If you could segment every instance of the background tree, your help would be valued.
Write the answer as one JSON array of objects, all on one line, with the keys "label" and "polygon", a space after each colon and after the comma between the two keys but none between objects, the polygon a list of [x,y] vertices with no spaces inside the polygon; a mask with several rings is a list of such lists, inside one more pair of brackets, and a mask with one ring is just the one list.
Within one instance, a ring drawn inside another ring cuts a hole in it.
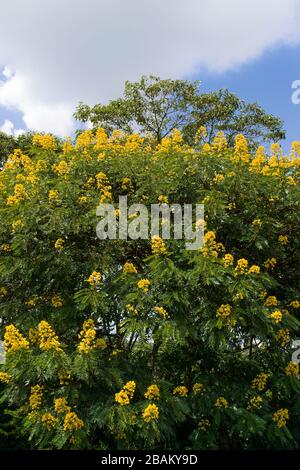
[{"label": "background tree", "polygon": [[34,133],[30,131],[23,134],[21,134],[17,137],[10,135],[0,131],[0,166],[6,161],[8,157],[14,150],[18,148],[24,151],[28,151],[32,143],[32,137]]},{"label": "background tree", "polygon": [[200,94],[199,81],[169,80],[162,80],[158,77],[153,76],[147,77],[143,76],[139,81],[133,83],[126,80],[123,97],[110,101],[107,105],[97,104],[91,107],[83,103],[79,104],[74,115],[76,119],[84,122],[91,121],[94,128],[101,127],[105,128],[107,132],[111,133],[113,129],[120,129],[126,132],[150,133],[159,142],[176,128],[182,130],[185,140],[192,145],[199,126],[205,126],[208,130],[208,139],[210,143],[218,131],[223,131],[231,144],[236,135],[243,132],[251,143],[262,141],[277,141],[286,137],[282,127],[282,122],[279,118],[267,113],[256,103],[247,103],[225,89],[210,93]]}]

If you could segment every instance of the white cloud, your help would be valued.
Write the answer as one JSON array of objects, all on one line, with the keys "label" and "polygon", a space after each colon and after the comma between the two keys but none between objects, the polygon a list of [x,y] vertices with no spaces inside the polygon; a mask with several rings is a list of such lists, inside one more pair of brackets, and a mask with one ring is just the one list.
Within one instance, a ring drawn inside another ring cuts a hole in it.
[{"label": "white cloud", "polygon": [[11,0],[1,5],[0,29],[0,42],[6,45],[0,51],[0,63],[9,65],[5,74],[7,80],[0,87],[0,104],[21,111],[26,125],[37,130],[47,130],[63,135],[72,131],[72,112],[79,100],[91,103],[108,100],[119,94],[126,79],[133,80],[144,74],[152,73],[165,77],[183,77],[205,68],[215,71],[229,70],[257,57],[270,47],[279,44],[292,44],[300,41],[299,0],[97,0]]},{"label": "white cloud", "polygon": [[13,136],[17,137],[25,132],[23,129],[15,129],[14,125],[10,120],[6,119],[3,124],[0,128],[0,131],[5,133],[9,135],[13,135]]}]

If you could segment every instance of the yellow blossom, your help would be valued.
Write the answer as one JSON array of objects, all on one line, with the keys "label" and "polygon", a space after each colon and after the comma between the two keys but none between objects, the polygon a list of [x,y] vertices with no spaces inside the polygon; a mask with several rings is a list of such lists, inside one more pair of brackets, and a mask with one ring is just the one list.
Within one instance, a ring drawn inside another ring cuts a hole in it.
[{"label": "yellow blossom", "polygon": [[266,269],[274,269],[275,265],[276,267],[277,262],[276,258],[272,257],[273,258],[267,259],[264,263],[264,267],[265,265]]},{"label": "yellow blossom", "polygon": [[284,246],[288,244],[288,235],[280,235],[278,238],[279,243],[283,245]]},{"label": "yellow blossom", "polygon": [[115,394],[115,401],[119,404],[123,406],[126,405],[130,404],[130,400],[128,394],[123,390],[121,390],[121,391]]},{"label": "yellow blossom", "polygon": [[300,308],[300,301],[296,300],[292,301],[291,301],[289,305],[291,307],[296,309]]},{"label": "yellow blossom", "polygon": [[149,287],[151,283],[148,279],[142,279],[137,282],[137,287],[142,290],[146,293],[148,292],[149,288]]},{"label": "yellow blossom", "polygon": [[188,394],[188,388],[185,386],[177,386],[173,391],[173,395],[182,397],[186,397]]},{"label": "yellow blossom", "polygon": [[278,301],[276,297],[274,296],[268,296],[265,301],[264,304],[264,305],[268,307],[272,306],[276,306],[278,305]]},{"label": "yellow blossom", "polygon": [[52,135],[48,134],[38,134],[34,135],[32,140],[34,145],[37,145],[45,149],[50,150],[55,150],[57,146],[56,147],[56,142],[54,137]]},{"label": "yellow blossom", "polygon": [[204,385],[201,383],[195,383],[192,388],[194,394],[196,395],[202,393],[204,389]]},{"label": "yellow blossom", "polygon": [[220,396],[221,397],[218,397],[215,403],[215,407],[220,408],[222,408],[227,409],[228,407],[228,402],[224,397]]},{"label": "yellow blossom", "polygon": [[151,244],[152,252],[154,255],[163,255],[167,253],[167,249],[163,240],[158,235],[154,235],[151,240]]},{"label": "yellow blossom", "polygon": [[64,303],[62,298],[58,295],[53,295],[51,299],[52,306],[56,308],[59,308],[63,306],[63,302]]},{"label": "yellow blossom", "polygon": [[56,413],[61,414],[66,413],[70,411],[70,407],[68,406],[67,401],[64,397],[62,397],[54,400],[54,406]]},{"label": "yellow blossom", "polygon": [[164,195],[160,195],[158,198],[158,202],[161,203],[167,204],[169,203],[168,198],[168,197]]},{"label": "yellow blossom", "polygon": [[64,248],[64,243],[65,243],[63,239],[62,238],[58,238],[55,243],[54,246],[57,251],[62,251]]},{"label": "yellow blossom", "polygon": [[48,194],[48,198],[50,202],[57,203],[61,200],[60,199],[59,192],[56,190],[50,190]]},{"label": "yellow blossom", "polygon": [[285,374],[288,376],[298,376],[299,374],[299,365],[296,363],[291,361],[286,367],[285,370]]},{"label": "yellow blossom", "polygon": [[0,382],[8,384],[9,383],[11,378],[10,374],[9,374],[5,372],[0,371]]},{"label": "yellow blossom", "polygon": [[273,312],[272,313],[270,316],[271,318],[276,324],[281,322],[282,320],[282,316],[283,316],[281,311],[277,310]]},{"label": "yellow blossom", "polygon": [[265,389],[267,380],[269,376],[267,373],[260,373],[252,380],[251,387],[258,390],[258,391],[262,391]]},{"label": "yellow blossom", "polygon": [[51,412],[47,412],[43,414],[42,413],[41,420],[42,423],[49,431],[54,428],[57,421],[57,418],[50,413]]},{"label": "yellow blossom", "polygon": [[15,326],[11,324],[5,327],[4,341],[6,353],[13,352],[23,349],[28,349],[29,347],[29,343],[27,340],[19,331]]},{"label": "yellow blossom", "polygon": [[260,395],[256,395],[251,398],[250,399],[247,405],[247,410],[252,412],[253,411],[260,409],[262,407],[263,399]]},{"label": "yellow blossom", "polygon": [[198,424],[198,428],[200,431],[204,431],[205,432],[209,429],[211,425],[209,420],[205,418],[201,418]]},{"label": "yellow blossom", "polygon": [[123,389],[128,395],[131,400],[133,398],[136,387],[136,385],[134,381],[129,381],[124,385]]},{"label": "yellow blossom", "polygon": [[75,412],[68,412],[65,416],[64,420],[64,424],[63,427],[64,431],[70,431],[77,430],[81,429],[84,425],[83,421],[79,418]]},{"label": "yellow blossom", "polygon": [[170,316],[166,310],[162,307],[160,306],[156,306],[155,308],[154,306],[154,311],[163,318],[166,319],[170,318]]},{"label": "yellow blossom", "polygon": [[290,341],[290,333],[288,329],[286,328],[284,329],[280,329],[277,333],[276,337],[279,343],[283,346],[287,345]]},{"label": "yellow blossom", "polygon": [[222,304],[218,309],[216,315],[218,317],[224,318],[228,317],[231,313],[231,306],[228,304]]},{"label": "yellow blossom", "polygon": [[100,273],[101,272],[93,271],[87,280],[88,283],[93,287],[98,287],[100,285],[102,278],[102,277]]},{"label": "yellow blossom", "polygon": [[31,387],[31,390],[29,398],[29,404],[31,409],[34,410],[35,410],[41,407],[43,394],[43,387],[39,385],[36,385]]},{"label": "yellow blossom", "polygon": [[137,273],[137,270],[133,263],[126,261],[123,267],[123,272],[126,273],[133,273],[133,274]]},{"label": "yellow blossom", "polygon": [[237,264],[235,270],[238,273],[243,274],[246,270],[248,266],[248,261],[246,259],[242,258],[237,261]]},{"label": "yellow blossom", "polygon": [[160,395],[160,391],[158,386],[155,384],[151,384],[153,385],[148,386],[147,390],[144,395],[145,398],[149,400],[155,400],[159,399]]},{"label": "yellow blossom", "polygon": [[248,273],[249,274],[259,274],[260,272],[260,267],[256,265],[253,265],[249,268]]},{"label": "yellow blossom", "polygon": [[62,351],[58,338],[49,323],[43,320],[39,323],[38,328],[40,344],[39,345],[41,350],[46,351],[53,349],[57,351]]},{"label": "yellow blossom", "polygon": [[233,255],[232,255],[228,253],[223,256],[223,263],[225,267],[231,266],[233,263],[234,259]]},{"label": "yellow blossom", "polygon": [[256,220],[255,218],[252,222],[252,225],[256,227],[260,227],[262,226],[262,222],[261,219],[257,218]]},{"label": "yellow blossom", "polygon": [[213,182],[215,183],[219,183],[223,182],[225,178],[224,175],[220,174],[216,174],[214,178],[213,177]]},{"label": "yellow blossom", "polygon": [[94,349],[96,345],[95,342],[96,334],[94,322],[92,319],[87,319],[83,324],[82,330],[79,334],[79,339],[81,339],[80,344],[79,342],[78,348],[79,352],[87,354],[88,353],[93,349]]},{"label": "yellow blossom", "polygon": [[6,297],[8,295],[8,291],[6,287],[0,287],[0,297]]},{"label": "yellow blossom", "polygon": [[58,164],[54,164],[52,167],[53,171],[58,174],[58,175],[63,176],[67,175],[69,172],[69,167],[68,163],[64,160],[61,160]]},{"label": "yellow blossom", "polygon": [[154,420],[158,420],[159,418],[159,410],[156,404],[149,404],[144,410],[142,415],[143,419],[145,422],[149,422]]},{"label": "yellow blossom", "polygon": [[280,409],[273,414],[272,417],[272,418],[274,422],[277,426],[279,428],[281,428],[285,426],[287,421],[289,418],[289,414],[288,409],[284,408],[286,409]]}]

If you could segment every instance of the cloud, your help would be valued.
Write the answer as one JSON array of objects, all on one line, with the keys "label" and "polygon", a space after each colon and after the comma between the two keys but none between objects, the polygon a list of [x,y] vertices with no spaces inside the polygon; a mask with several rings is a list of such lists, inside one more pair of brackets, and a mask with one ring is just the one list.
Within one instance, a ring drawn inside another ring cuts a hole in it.
[{"label": "cloud", "polygon": [[299,0],[126,0],[26,0],[11,0],[2,4],[0,22],[0,42],[6,45],[0,51],[0,63],[7,64],[4,75],[6,79],[0,86],[0,105],[20,111],[27,127],[37,130],[48,130],[63,136],[73,130],[72,112],[79,100],[90,103],[109,100],[119,94],[126,79],[134,80],[143,74],[155,74],[165,77],[184,77],[205,69],[217,72],[229,70],[258,57],[268,48],[281,44],[292,44],[300,42]]},{"label": "cloud", "polygon": [[11,135],[17,137],[25,132],[23,129],[15,129],[14,125],[10,120],[6,119],[3,124],[0,128],[0,132],[3,132],[9,135]]}]

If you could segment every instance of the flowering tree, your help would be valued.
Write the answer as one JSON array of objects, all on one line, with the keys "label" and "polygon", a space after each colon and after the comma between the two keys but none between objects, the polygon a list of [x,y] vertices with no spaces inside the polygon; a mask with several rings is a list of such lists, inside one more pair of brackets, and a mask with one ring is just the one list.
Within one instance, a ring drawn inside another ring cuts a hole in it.
[{"label": "flowering tree", "polygon": [[[294,142],[289,156],[284,157],[278,144],[273,144],[268,155],[262,147],[251,155],[245,137],[237,135],[234,148],[229,147],[223,134],[219,133],[211,145],[205,142],[205,128],[200,128],[194,148],[185,145],[177,130],[158,145],[151,139],[115,131],[109,138],[103,130],[82,132],[74,146],[68,139],[61,145],[51,135],[35,135],[29,152],[13,151],[1,172],[0,281],[1,329],[6,348],[6,361],[0,371],[2,405],[13,418],[15,437],[25,436],[34,448],[141,449],[145,448],[212,449],[299,448],[300,386],[298,364],[292,361],[292,342],[299,333],[299,221],[299,185],[300,143]],[[96,208],[100,201],[113,204],[118,221],[118,195],[127,195],[129,203],[205,203],[205,219],[195,221],[195,227],[205,226],[204,246],[197,250],[187,250],[184,240],[164,240],[158,236],[150,240],[99,240],[96,236]]]}]

